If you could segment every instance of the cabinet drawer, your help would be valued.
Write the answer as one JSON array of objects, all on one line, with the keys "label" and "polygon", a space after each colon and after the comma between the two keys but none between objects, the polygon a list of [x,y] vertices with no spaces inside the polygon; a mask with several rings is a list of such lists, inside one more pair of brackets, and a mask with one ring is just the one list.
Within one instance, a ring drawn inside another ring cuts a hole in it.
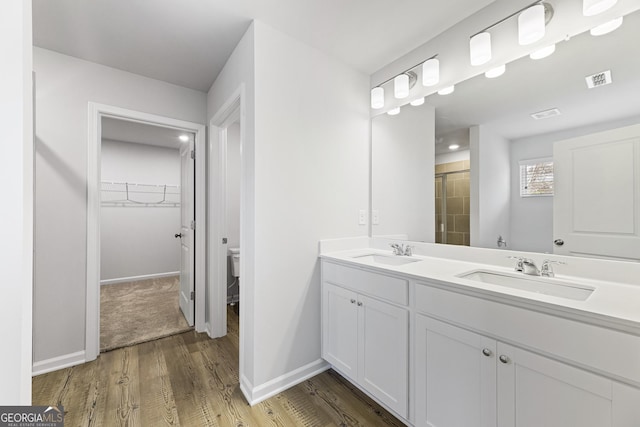
[{"label": "cabinet drawer", "polygon": [[473,330],[533,349],[537,352],[545,353],[561,359],[640,384],[640,337],[602,327],[510,305],[450,291],[417,283],[415,291],[415,299],[417,311],[467,327]]},{"label": "cabinet drawer", "polygon": [[361,293],[387,300],[394,303],[402,305],[408,305],[408,280],[406,280],[353,268],[343,266],[324,261],[322,263],[322,279],[323,281],[343,286]]}]

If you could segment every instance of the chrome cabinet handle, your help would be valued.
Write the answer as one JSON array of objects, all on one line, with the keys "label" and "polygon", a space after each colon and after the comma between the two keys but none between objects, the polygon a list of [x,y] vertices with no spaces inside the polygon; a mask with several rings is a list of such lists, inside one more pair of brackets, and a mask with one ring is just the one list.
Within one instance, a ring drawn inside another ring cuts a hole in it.
[{"label": "chrome cabinet handle", "polygon": [[360,306],[364,305],[363,304],[362,302],[358,301],[357,305]]},{"label": "chrome cabinet handle", "polygon": [[559,246],[563,246],[564,244],[564,243],[563,239],[555,239],[554,241],[554,245]]},{"label": "chrome cabinet handle", "polygon": [[174,237],[177,238],[181,238],[182,236],[182,235],[180,232],[179,234],[175,234]]},{"label": "chrome cabinet handle", "polygon": [[485,347],[482,351],[483,355],[489,357],[492,355],[492,351],[490,349],[486,348]]},{"label": "chrome cabinet handle", "polygon": [[504,355],[500,355],[499,357],[500,363],[501,361],[504,365],[505,364],[509,363],[510,359],[506,356]]},{"label": "chrome cabinet handle", "polygon": [[351,299],[350,301],[353,305],[356,301],[355,299]]}]

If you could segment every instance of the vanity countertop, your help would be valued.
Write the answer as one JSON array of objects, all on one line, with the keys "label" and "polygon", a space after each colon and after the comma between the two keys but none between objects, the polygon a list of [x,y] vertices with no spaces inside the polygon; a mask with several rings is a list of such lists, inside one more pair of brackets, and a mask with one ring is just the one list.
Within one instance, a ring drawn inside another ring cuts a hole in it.
[{"label": "vanity countertop", "polygon": [[528,276],[521,273],[515,273],[513,268],[428,256],[414,255],[408,258],[420,260],[402,265],[386,265],[358,256],[372,255],[393,256],[391,251],[368,248],[357,249],[325,253],[321,254],[321,258],[344,265],[396,276],[400,275],[416,282],[427,282],[436,286],[516,305],[523,307],[546,312],[615,329],[640,335],[640,286],[557,274],[554,279],[542,279],[550,284],[563,282],[596,289],[585,300],[577,300],[487,283],[460,277],[464,273],[480,270],[509,275],[520,275],[524,278],[540,279],[538,276]]}]

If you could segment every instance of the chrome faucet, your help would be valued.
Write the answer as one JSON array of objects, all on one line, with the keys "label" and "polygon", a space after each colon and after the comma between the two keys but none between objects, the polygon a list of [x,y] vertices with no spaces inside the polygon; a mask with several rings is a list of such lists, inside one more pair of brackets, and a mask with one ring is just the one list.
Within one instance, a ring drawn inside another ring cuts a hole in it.
[{"label": "chrome faucet", "polygon": [[506,257],[510,259],[515,259],[517,260],[514,270],[518,272],[522,272],[524,271],[524,267],[523,264],[524,258],[522,257],[510,256]]},{"label": "chrome faucet", "polygon": [[545,277],[549,277],[551,278],[555,277],[555,274],[552,267],[552,264],[567,264],[564,262],[545,259],[542,264],[541,269],[540,275]]},{"label": "chrome faucet", "polygon": [[394,255],[403,256],[412,256],[412,252],[413,246],[409,245],[408,244],[405,248],[404,244],[393,243],[389,246],[394,249],[393,250]]},{"label": "chrome faucet", "polygon": [[540,271],[533,260],[531,259],[526,258],[522,260],[523,269],[523,273],[529,275],[539,276],[540,275]]},{"label": "chrome faucet", "polygon": [[396,243],[389,244],[393,250],[394,255],[398,255],[399,256],[403,255],[405,250],[403,245]]}]

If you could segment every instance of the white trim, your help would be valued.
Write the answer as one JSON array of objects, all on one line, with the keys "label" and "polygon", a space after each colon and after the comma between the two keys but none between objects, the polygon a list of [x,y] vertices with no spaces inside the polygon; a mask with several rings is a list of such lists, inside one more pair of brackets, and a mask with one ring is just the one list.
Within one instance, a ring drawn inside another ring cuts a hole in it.
[{"label": "white trim", "polygon": [[[208,223],[211,228],[208,250],[209,256],[210,288],[208,306],[210,315],[209,324],[210,337],[215,338],[225,336],[227,332],[227,319],[226,314],[227,292],[227,254],[226,247],[221,246],[222,238],[226,237],[226,128],[233,122],[240,120],[240,143],[243,148],[245,141],[245,122],[244,105],[245,89],[243,83],[223,105],[210,121],[209,126],[210,131],[209,138],[209,187],[208,196],[209,200]],[[243,327],[241,320],[240,325],[240,361],[243,359],[242,331]],[[239,369],[242,370],[242,362]]]},{"label": "white trim", "polygon": [[[88,191],[87,204],[87,273],[85,351],[85,357],[87,361],[96,359],[99,353],[99,325],[100,241],[100,194],[99,190],[101,159],[101,117],[107,117],[182,130],[195,133],[196,165],[196,199],[195,216],[196,224],[195,294],[205,296],[206,240],[206,181],[205,160],[206,144],[205,125],[122,108],[93,102],[88,102],[87,184]],[[205,297],[195,299],[195,329],[199,332],[205,331]]]},{"label": "white trim", "polygon": [[179,275],[181,271],[175,271],[171,272],[168,272],[151,274],[135,276],[125,277],[110,279],[101,280],[99,285],[108,285],[129,282],[139,281],[144,280],[161,278],[175,276]]},{"label": "white trim", "polygon": [[322,359],[317,360],[295,370],[287,373],[258,386],[253,387],[246,377],[242,376],[240,386],[241,390],[247,399],[249,404],[253,406],[296,385],[327,370],[331,367],[327,362]]},{"label": "white trim", "polygon": [[73,366],[81,364],[86,362],[85,355],[85,351],[80,351],[68,354],[33,363],[32,376],[35,376]]}]

